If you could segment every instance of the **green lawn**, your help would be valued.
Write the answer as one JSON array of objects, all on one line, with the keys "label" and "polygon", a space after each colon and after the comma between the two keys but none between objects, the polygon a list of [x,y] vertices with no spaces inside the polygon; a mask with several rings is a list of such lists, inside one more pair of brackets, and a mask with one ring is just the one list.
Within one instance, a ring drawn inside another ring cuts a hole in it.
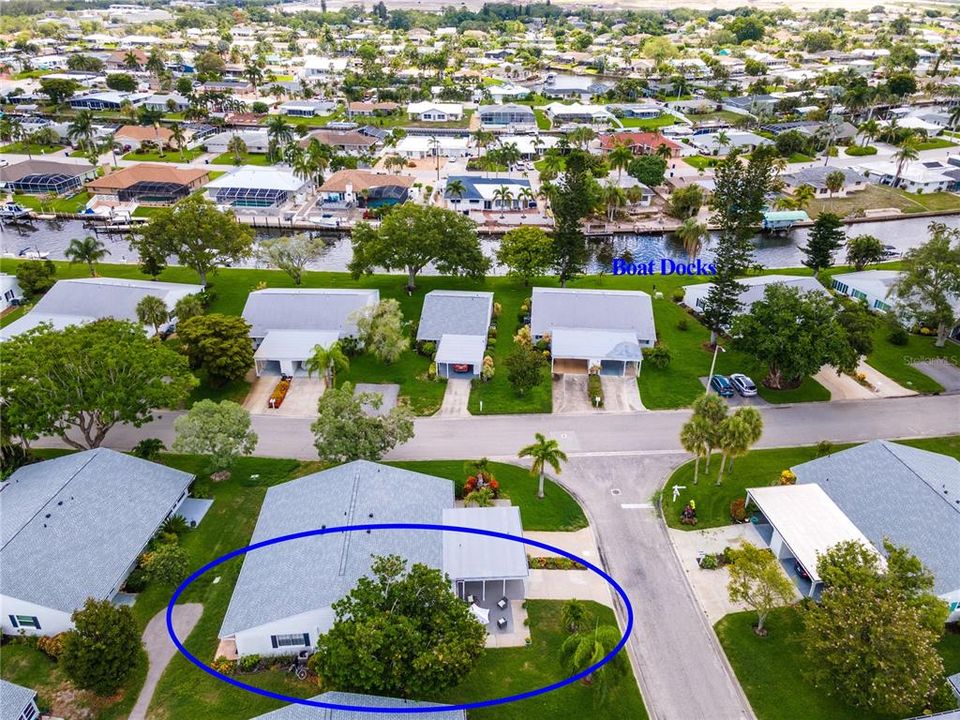
[{"label": "green lawn", "polygon": [[337,373],[336,382],[338,386],[348,381],[352,383],[395,383],[400,385],[400,398],[407,398],[413,411],[419,415],[430,415],[437,411],[441,405],[446,385],[442,380],[429,381],[426,376],[431,360],[411,350],[406,350],[396,362],[387,366],[370,354],[363,354],[350,360],[349,371]]},{"label": "green lawn", "polygon": [[[433,700],[451,703],[467,702],[515,694],[544,686],[569,675],[570,671],[564,669],[561,646],[568,635],[561,626],[560,618],[563,602],[531,600],[526,602],[531,630],[531,646],[491,650],[465,675],[461,684]],[[528,720],[549,718],[553,720],[620,720],[627,717],[633,720],[646,720],[647,713],[632,673],[628,672],[609,688],[609,700],[602,704],[597,702],[592,688],[579,682],[538,697],[495,707],[470,711],[470,720]],[[592,627],[595,623],[617,625],[611,609],[591,601],[584,603],[587,610],[586,626]]]},{"label": "green lawn", "polygon": [[719,120],[736,125],[738,122],[743,121],[746,116],[729,111],[721,110],[713,112],[697,114],[686,113],[686,117],[694,123],[705,123],[711,121]]},{"label": "green lawn", "polygon": [[[491,470],[500,484],[502,494],[510,499],[512,503],[520,508],[524,531],[573,531],[587,526],[588,522],[578,503],[562,488],[549,479],[545,480],[544,500],[536,497],[538,479],[530,475],[526,469],[514,465],[502,463],[491,463]],[[458,498],[466,478],[463,461],[397,461],[389,464],[419,472],[449,479],[455,483]]]},{"label": "green lawn", "polygon": [[[722,646],[759,720],[851,720],[900,720],[901,716],[882,715],[849,706],[840,699],[816,688],[805,679],[805,673],[811,662],[803,655],[800,640],[803,625],[797,607],[774,610],[765,622],[770,632],[766,638],[760,638],[751,630],[757,616],[751,612],[729,614],[714,626]],[[946,634],[939,644],[947,675],[960,671],[960,634]]]},{"label": "green lawn", "polygon": [[700,155],[693,155],[681,158],[684,162],[698,170],[703,170],[715,166],[718,162],[720,158]]},{"label": "green lawn", "polygon": [[150,162],[167,162],[174,163],[191,162],[205,153],[203,149],[199,147],[191,149],[185,149],[182,153],[176,150],[166,150],[161,157],[158,151],[152,150],[147,152],[133,151],[124,155],[122,159],[127,160]]},{"label": "green lawn", "polygon": [[235,165],[240,166],[244,165],[265,166],[272,165],[266,154],[258,154],[244,153],[241,157],[240,162],[236,162],[233,153],[226,152],[215,157],[210,163],[220,165]]},{"label": "green lawn", "polygon": [[534,113],[538,129],[543,130],[548,130],[552,128],[552,123],[543,110],[534,108]]},{"label": "green lawn", "polygon": [[13,201],[29,209],[39,212],[82,213],[90,199],[89,193],[85,190],[66,197],[57,197],[49,201],[45,200],[43,196],[22,194],[13,195]]},{"label": "green lawn", "polygon": [[644,118],[619,118],[622,127],[626,129],[653,130],[676,124],[679,122],[674,116],[664,113],[658,117],[646,119]]},{"label": "green lawn", "polygon": [[[669,527],[685,530],[695,530],[717,527],[731,524],[729,509],[732,501],[745,497],[747,488],[768,486],[775,483],[782,470],[815,459],[818,454],[815,446],[754,450],[743,458],[736,460],[732,471],[725,473],[721,485],[715,485],[721,457],[718,452],[713,455],[709,474],[705,473],[702,461],[699,483],[693,484],[694,463],[690,461],[679,467],[665,483],[662,499],[663,514]],[[948,455],[960,459],[960,435],[938,438],[898,441],[904,444]],[[679,521],[682,509],[691,498],[695,500],[699,522],[697,526],[681,525]],[[674,503],[672,490],[674,485],[687,486]],[[852,445],[837,445],[836,450],[843,449]]]},{"label": "green lawn", "polygon": [[808,155],[801,153],[792,153],[787,159],[787,163],[796,163],[809,162],[813,160],[814,158]]},{"label": "green lawn", "polygon": [[209,399],[219,402],[224,400],[228,400],[242,404],[250,390],[251,384],[244,379],[232,381],[225,384],[215,386],[207,383],[204,371],[194,371],[200,381],[200,385],[193,390],[187,402],[189,406],[200,400]]},{"label": "green lawn", "polygon": [[0,147],[0,154],[25,154],[39,156],[56,152],[63,149],[64,146],[59,144],[46,145],[35,143],[26,143],[21,141],[16,142]]},{"label": "green lawn", "polygon": [[956,143],[944,138],[939,137],[937,138],[931,138],[924,141],[918,142],[913,145],[915,149],[919,151],[955,147]]},{"label": "green lawn", "polygon": [[811,201],[807,208],[808,214],[813,218],[824,212],[831,212],[844,217],[856,214],[862,211],[883,208],[899,209],[902,213],[935,212],[960,209],[960,195],[948,192],[932,193],[910,193],[898,188],[869,184],[862,190],[841,198],[818,199]]}]

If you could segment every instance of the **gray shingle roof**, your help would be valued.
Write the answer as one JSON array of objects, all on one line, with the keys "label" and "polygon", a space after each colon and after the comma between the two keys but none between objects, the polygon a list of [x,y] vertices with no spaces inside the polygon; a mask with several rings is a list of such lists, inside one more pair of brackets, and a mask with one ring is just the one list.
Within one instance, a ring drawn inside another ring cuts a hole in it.
[{"label": "gray shingle roof", "polygon": [[474,335],[486,337],[492,314],[493,293],[441,290],[434,290],[425,295],[417,335],[417,340],[439,341],[444,334],[459,335]]},{"label": "gray shingle roof", "polygon": [[851,185],[855,183],[866,183],[867,179],[860,173],[852,169],[829,166],[813,166],[815,167],[804,168],[783,175],[784,180],[791,185],[798,186],[806,184],[818,189],[827,189],[826,179],[831,173],[839,171],[844,177],[844,185]]},{"label": "gray shingle roof", "polygon": [[[397,720],[397,718],[406,718],[410,720],[465,720],[467,714],[462,710],[424,713],[360,712],[337,710],[293,704],[259,716],[251,720]],[[309,699],[316,701],[347,705],[388,708],[437,707],[439,704],[360,694],[336,692],[327,692]]]},{"label": "gray shingle roof", "polygon": [[885,537],[895,544],[909,548],[935,576],[935,592],[942,594],[960,589],[960,461],[944,455],[881,440],[877,440],[793,467],[798,483],[817,483],[873,544],[880,548]]},{"label": "gray shingle roof", "polygon": [[0,538],[0,593],[69,613],[81,607],[87,598],[107,599],[191,483],[193,475],[102,448],[51,459],[18,469],[0,488]]},{"label": "gray shingle roof", "polygon": [[36,694],[34,690],[0,679],[0,720],[21,720],[23,710],[34,701]]},{"label": "gray shingle roof", "polygon": [[656,335],[651,299],[647,293],[640,291],[590,290],[543,288],[533,288],[532,299],[531,328],[533,336],[539,337],[559,327],[571,329],[633,331],[640,340],[655,341]]},{"label": "gray shingle roof", "polygon": [[[387,530],[315,536],[261,548],[245,555],[243,565],[219,634],[223,637],[270,622],[328,606],[348,593],[369,570],[373,555],[397,554],[413,562],[441,568],[442,552],[440,532]],[[443,509],[453,507],[454,491],[451,481],[367,461],[355,461],[268,488],[251,543],[289,534],[328,527],[374,523],[410,522],[440,524]]]},{"label": "gray shingle roof", "polygon": [[251,337],[262,338],[271,330],[313,330],[336,331],[343,337],[356,334],[356,323],[350,317],[365,306],[376,304],[379,300],[379,290],[347,289],[266,289],[249,293],[242,315],[251,326]]}]

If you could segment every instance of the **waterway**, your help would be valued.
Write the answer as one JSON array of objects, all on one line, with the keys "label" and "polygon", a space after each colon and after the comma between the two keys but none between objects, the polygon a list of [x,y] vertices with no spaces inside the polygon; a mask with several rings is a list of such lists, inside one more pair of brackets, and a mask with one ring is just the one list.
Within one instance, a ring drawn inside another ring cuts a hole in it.
[{"label": "waterway", "polygon": [[[5,257],[15,256],[23,250],[46,252],[54,260],[64,260],[64,251],[71,239],[83,237],[91,233],[81,221],[36,221],[31,227],[11,226],[0,228],[0,248]],[[902,252],[917,246],[927,240],[930,218],[909,218],[852,224],[847,227],[847,235],[871,234]],[[755,238],[755,262],[769,268],[800,267],[802,257],[801,248],[806,244],[808,228],[798,228],[781,235],[760,235]],[[631,252],[636,262],[644,262],[665,257],[686,258],[682,248],[670,235],[656,234],[631,235],[617,235],[607,242],[613,242],[615,256],[620,256],[625,249]],[[345,271],[352,255],[349,237],[345,236],[329,243],[322,257],[308,268],[313,270]],[[127,235],[101,233],[99,237],[111,252],[108,262],[135,263],[138,256],[129,247]],[[706,263],[713,259],[716,241],[715,234],[706,243],[700,256]],[[483,238],[482,243],[484,253],[493,258],[499,242],[496,238]],[[960,227],[960,216],[953,215],[940,218],[947,226]],[[258,238],[274,236],[280,231],[258,231]],[[506,269],[495,266],[490,274],[502,274]],[[601,268],[592,260],[589,270],[594,273]],[[251,259],[240,265],[254,267],[257,263]],[[427,268],[424,274],[435,274],[435,270]],[[595,249],[600,240],[590,243]]]}]

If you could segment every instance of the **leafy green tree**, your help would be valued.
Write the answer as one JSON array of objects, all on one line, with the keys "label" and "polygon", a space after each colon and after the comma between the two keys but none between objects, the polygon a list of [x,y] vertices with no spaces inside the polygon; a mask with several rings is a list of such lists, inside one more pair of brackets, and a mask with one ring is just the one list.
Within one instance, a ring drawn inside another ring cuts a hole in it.
[{"label": "leafy green tree", "polygon": [[519,396],[525,396],[528,391],[542,382],[545,359],[541,353],[529,345],[517,342],[505,361],[508,379],[515,392]]},{"label": "leafy green tree", "polygon": [[473,617],[468,607],[451,592],[449,580],[438,570],[418,563],[407,569],[406,561],[396,555],[373,558],[370,577],[362,577],[350,593],[333,604],[335,620],[331,629],[320,637],[310,663],[327,688],[397,697],[420,697],[445,690],[461,682],[464,668],[472,666],[484,652],[486,630]]},{"label": "leafy green tree", "polygon": [[885,251],[884,244],[873,235],[861,234],[849,239],[847,243],[847,251],[846,260],[858,272],[864,270],[868,264],[879,263],[885,259]]},{"label": "leafy green tree", "polygon": [[734,603],[743,603],[758,613],[758,623],[754,630],[759,635],[766,635],[764,623],[770,611],[779,606],[789,604],[795,597],[795,587],[783,572],[778,561],[769,549],[758,547],[748,542],[744,542],[738,547],[729,549],[730,562],[729,569],[730,577],[727,588],[730,601]]},{"label": "leafy green tree", "polygon": [[320,345],[316,345],[310,358],[304,363],[310,377],[313,373],[322,374],[328,387],[335,387],[335,377],[337,372],[346,372],[349,368],[349,359],[343,350],[339,340],[326,348]]},{"label": "leafy green tree", "polygon": [[802,250],[805,256],[803,264],[812,269],[815,278],[819,276],[819,272],[832,266],[834,253],[843,246],[846,238],[844,226],[840,217],[833,213],[827,212],[820,214],[814,222],[809,234],[807,244]]},{"label": "leafy green tree", "polygon": [[102,696],[111,694],[120,688],[137,665],[142,647],[139,629],[130,609],[124,606],[115,606],[108,600],[99,601],[89,598],[82,609],[75,611],[71,617],[76,629],[66,632],[59,663],[65,673],[78,687],[90,690]]},{"label": "leafy green tree", "polygon": [[17,265],[16,272],[17,281],[26,297],[32,299],[48,291],[55,284],[56,267],[53,262],[48,259],[42,260],[24,260]]},{"label": "leafy green tree", "polygon": [[627,144],[617,143],[609,152],[606,157],[610,167],[618,171],[618,181],[622,176],[622,172],[629,167],[634,158],[633,152]]},{"label": "leafy green tree", "polygon": [[77,53],[69,56],[67,60],[67,65],[70,70],[88,72],[101,72],[104,68],[104,62],[95,56]]},{"label": "leafy green tree", "polygon": [[78,83],[73,80],[67,79],[60,79],[40,78],[40,91],[47,96],[52,104],[58,105],[64,102],[73,96],[80,87]]},{"label": "leafy green tree", "polygon": [[365,273],[372,273],[375,268],[406,271],[408,276],[408,289],[414,289],[417,274],[432,263],[441,274],[482,278],[491,263],[482,253],[474,222],[460,213],[438,207],[406,203],[388,213],[377,230],[364,222],[358,223],[352,234],[353,257],[348,267],[355,278]]},{"label": "leafy green tree", "polygon": [[547,439],[542,433],[535,433],[535,442],[522,448],[518,453],[519,458],[529,457],[532,459],[531,474],[538,477],[538,498],[542,499],[544,495],[545,470],[547,466],[551,467],[556,475],[561,473],[561,463],[567,461],[567,455],[560,447],[558,441],[554,439]]},{"label": "leafy green tree", "polygon": [[958,321],[956,299],[960,294],[960,230],[947,227],[944,223],[934,222],[929,227],[931,237],[925,244],[904,253],[902,267],[903,271],[891,292],[897,301],[897,309],[913,320],[937,328],[936,347],[944,347],[950,331]]},{"label": "leafy green tree", "polygon": [[359,393],[355,395],[353,385],[347,381],[339,388],[329,388],[321,397],[318,404],[318,418],[311,426],[320,460],[337,463],[361,459],[378,460],[391,449],[413,437],[414,432],[412,412],[406,407],[397,405],[384,415],[370,416],[364,410],[364,404],[379,410],[383,397],[377,393]]},{"label": "leafy green tree", "polygon": [[122,92],[135,92],[138,86],[137,80],[133,76],[128,73],[113,73],[106,76],[106,86],[111,89]]},{"label": "leafy green tree", "polygon": [[735,37],[738,44],[742,44],[748,41],[756,41],[762,38],[765,30],[763,22],[756,15],[743,15],[735,18],[726,27]]},{"label": "leafy green tree", "polygon": [[160,327],[169,319],[170,314],[165,302],[159,297],[148,295],[141,299],[136,308],[136,314],[138,319],[142,324],[152,326],[156,335],[159,335]]},{"label": "leafy green tree", "polygon": [[147,578],[150,582],[165,586],[175,586],[182,582],[188,573],[190,565],[189,555],[177,542],[159,544],[155,549],[147,552],[140,559]]},{"label": "leafy green tree", "polygon": [[301,285],[303,272],[308,263],[316,261],[325,251],[326,245],[323,239],[319,237],[311,237],[301,232],[295,235],[280,237],[261,241],[259,245],[259,254],[267,262],[275,266],[289,275],[297,286]]},{"label": "leafy green tree", "polygon": [[916,93],[918,88],[916,80],[912,72],[900,72],[890,75],[887,80],[886,87],[890,94],[900,98]]},{"label": "leafy green tree", "polygon": [[570,280],[584,272],[589,255],[581,224],[597,205],[599,198],[599,187],[590,173],[590,158],[584,151],[574,150],[566,158],[564,176],[551,193],[550,200],[555,220],[553,264],[562,288]]},{"label": "leafy green tree", "polygon": [[215,313],[207,315],[195,316],[178,323],[177,334],[181,342],[180,350],[188,357],[192,368],[205,370],[209,379],[213,384],[220,385],[243,378],[254,365],[254,353],[249,334],[250,326],[242,317]]},{"label": "leafy green tree", "polygon": [[535,226],[521,226],[505,232],[497,252],[498,262],[508,268],[508,275],[523,280],[524,286],[528,286],[531,279],[543,276],[549,271],[552,263],[553,239],[542,229]]},{"label": "leafy green tree", "polygon": [[586,608],[582,601],[575,599],[570,599],[564,603],[561,612],[561,625],[570,633],[575,633],[579,631],[586,617]]},{"label": "leafy green tree", "polygon": [[225,72],[226,65],[222,57],[214,52],[207,51],[200,54],[195,61],[195,69],[198,74],[209,77],[218,78]]},{"label": "leafy green tree", "polygon": [[66,444],[78,449],[99,447],[111,429],[119,423],[140,427],[153,419],[152,409],[177,407],[198,383],[190,372],[186,359],[167,346],[148,339],[137,323],[106,319],[58,330],[45,324],[12,338],[4,344],[3,390],[5,423],[11,434],[28,442],[46,434],[58,435]]},{"label": "leafy green tree", "polygon": [[386,364],[394,363],[408,348],[408,342],[403,330],[403,318],[399,303],[394,299],[381,300],[374,308],[366,308],[355,318],[359,336],[364,348]]},{"label": "leafy green tree", "polygon": [[94,237],[88,236],[81,239],[72,239],[64,251],[65,257],[73,264],[78,263],[87,264],[91,277],[96,277],[96,264],[104,259],[110,252],[103,243]]},{"label": "leafy green tree", "polygon": [[633,159],[630,163],[627,170],[629,175],[645,185],[651,187],[655,187],[662,184],[664,179],[667,163],[665,159],[657,155],[642,155]]},{"label": "leafy green tree", "polygon": [[854,706],[880,714],[899,716],[912,715],[928,706],[943,684],[943,662],[936,648],[948,612],[946,604],[932,593],[933,577],[909,552],[885,542],[885,551],[891,559],[884,571],[875,552],[853,540],[836,545],[818,558],[817,571],[825,585],[819,603],[808,605],[803,614],[802,643],[805,655],[810,659],[808,674],[816,686]]},{"label": "leafy green tree", "polygon": [[677,188],[671,194],[667,206],[667,212],[671,216],[680,220],[690,218],[698,214],[704,202],[704,193],[702,188],[696,184],[692,184],[685,187]]},{"label": "leafy green tree", "polygon": [[873,350],[873,334],[878,322],[878,318],[867,306],[864,301],[853,301],[842,298],[837,317],[839,322],[846,332],[848,341],[859,356],[869,355]]},{"label": "leafy green tree", "polygon": [[131,246],[142,256],[163,257],[176,256],[179,263],[191,268],[198,273],[201,285],[206,285],[208,273],[212,272],[225,263],[238,261],[251,254],[253,242],[253,233],[250,227],[240,224],[233,213],[218,210],[215,205],[198,194],[194,194],[171,207],[159,210],[140,234],[131,241]]},{"label": "leafy green tree", "polygon": [[258,436],[251,429],[250,413],[239,404],[225,400],[218,403],[207,398],[194,403],[188,412],[176,419],[174,426],[176,437],[172,446],[174,452],[209,456],[209,472],[219,472],[229,469],[238,457],[252,453],[256,447]]},{"label": "leafy green tree", "polygon": [[[584,630],[567,638],[564,642],[561,649],[569,667],[573,671],[583,670],[599,662],[615,648],[621,639],[621,634],[618,628],[612,625],[597,625],[593,628]],[[627,673],[627,662],[622,652],[616,655],[612,660],[590,674],[588,682],[594,693],[594,701],[597,705],[609,702],[612,686]]]},{"label": "leafy green tree", "polygon": [[750,354],[768,366],[764,384],[774,389],[797,386],[804,377],[814,374],[826,363],[844,372],[853,372],[859,358],[838,318],[836,309],[818,292],[800,292],[796,289],[773,283],[766,288],[763,299],[756,301],[748,313],[735,317],[731,330],[736,348]]}]

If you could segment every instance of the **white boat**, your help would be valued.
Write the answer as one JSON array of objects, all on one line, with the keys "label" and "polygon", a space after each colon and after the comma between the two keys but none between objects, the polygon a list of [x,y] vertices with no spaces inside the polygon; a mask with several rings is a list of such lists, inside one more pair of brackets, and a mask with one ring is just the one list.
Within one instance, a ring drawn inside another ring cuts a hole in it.
[{"label": "white boat", "polygon": [[10,202],[6,202],[0,209],[0,220],[7,221],[23,219],[29,217],[30,211],[26,208],[16,203]]},{"label": "white boat", "polygon": [[18,257],[24,259],[28,259],[45,260],[49,258],[49,252],[44,252],[34,249],[25,248],[18,252]]}]

